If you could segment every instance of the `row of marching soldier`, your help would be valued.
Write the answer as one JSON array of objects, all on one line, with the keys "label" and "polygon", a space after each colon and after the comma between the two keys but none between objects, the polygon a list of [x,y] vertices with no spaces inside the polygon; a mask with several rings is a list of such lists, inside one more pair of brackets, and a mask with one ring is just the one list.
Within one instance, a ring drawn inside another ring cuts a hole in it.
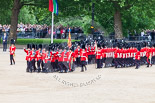
[{"label": "row of marching soldier", "polygon": [[37,45],[31,44],[33,45],[28,44],[26,49],[24,49],[27,55],[26,57],[27,65],[27,72],[42,72],[46,73],[51,72],[57,72],[64,73],[76,71],[75,70],[76,67],[81,67],[81,72],[83,72],[87,70],[86,64],[95,64],[97,69],[110,67],[121,68],[137,66],[136,67],[137,70],[141,65],[147,65],[147,67],[152,66],[152,64],[155,64],[155,50],[154,46],[150,47],[146,46],[138,50],[134,47],[123,47],[117,46],[109,48],[108,49],[105,45],[101,46],[100,44],[95,43],[94,45],[81,45],[83,46],[78,45],[74,50],[66,47],[60,46],[58,48],[54,49],[47,45]]}]

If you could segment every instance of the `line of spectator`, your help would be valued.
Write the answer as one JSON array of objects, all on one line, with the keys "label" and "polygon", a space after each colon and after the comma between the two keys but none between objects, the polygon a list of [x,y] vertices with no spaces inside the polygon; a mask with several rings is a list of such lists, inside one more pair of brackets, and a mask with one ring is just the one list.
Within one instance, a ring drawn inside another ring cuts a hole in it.
[{"label": "line of spectator", "polygon": [[[155,41],[155,29],[153,30],[146,29],[148,30],[143,30],[139,33],[138,34],[135,30],[134,33],[135,31],[135,35],[131,35],[133,34],[129,32],[129,38],[134,38],[135,40],[135,38],[138,40],[144,40]],[[138,38],[139,39],[137,39],[137,38]]]},{"label": "line of spectator", "polygon": [[[57,39],[66,38],[67,37],[69,32],[69,28],[70,28],[70,32],[74,35],[77,35],[79,33],[84,33],[82,29],[79,27],[68,27],[70,26],[65,27],[61,25],[60,25],[56,27],[54,25],[54,31],[53,35],[54,33],[54,38],[59,38]],[[49,29],[49,36],[51,32],[51,29]],[[50,26],[50,28],[51,28],[51,27]]]},{"label": "line of spectator", "polygon": [[[30,24],[26,24],[20,23],[19,25],[18,23],[17,32],[17,36],[21,37],[30,36],[34,37],[43,38],[47,37],[51,35],[51,26],[47,26],[46,24],[42,25],[33,24],[35,25]],[[70,28],[71,33],[77,34],[79,33],[83,33],[83,31],[80,27],[68,27],[70,26],[65,27],[61,25],[60,25],[56,27],[54,25],[54,30],[53,35],[54,33],[54,38],[66,38],[69,32],[69,28]],[[9,35],[10,29],[11,26],[9,25],[1,25],[0,23],[0,35],[5,32],[8,36]]]}]

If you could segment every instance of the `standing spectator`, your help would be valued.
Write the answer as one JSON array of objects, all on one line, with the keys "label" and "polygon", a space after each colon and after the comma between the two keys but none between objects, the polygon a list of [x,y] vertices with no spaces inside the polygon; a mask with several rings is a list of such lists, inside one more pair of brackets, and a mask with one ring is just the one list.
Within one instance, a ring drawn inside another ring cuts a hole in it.
[{"label": "standing spectator", "polygon": [[155,41],[155,30],[153,30],[150,34],[150,35],[152,39],[152,41]]},{"label": "standing spectator", "polygon": [[3,51],[6,52],[7,48],[7,36],[5,32],[3,38],[2,36],[3,44]]},{"label": "standing spectator", "polygon": [[144,29],[141,33],[142,40],[146,39],[145,38],[145,36],[144,38],[145,34]]},{"label": "standing spectator", "polygon": [[1,44],[1,40],[2,30],[2,25],[0,23],[0,42]]}]

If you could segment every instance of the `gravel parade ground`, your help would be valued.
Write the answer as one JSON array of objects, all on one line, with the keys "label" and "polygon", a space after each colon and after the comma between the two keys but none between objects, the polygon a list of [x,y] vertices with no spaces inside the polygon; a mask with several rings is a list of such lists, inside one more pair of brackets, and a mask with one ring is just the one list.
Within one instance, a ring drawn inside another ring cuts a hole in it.
[{"label": "gravel parade ground", "polygon": [[130,68],[121,68],[117,69],[113,68],[109,68],[95,69],[95,65],[87,65],[88,70],[85,72],[80,72],[81,68],[76,68],[76,71],[71,73],[62,73],[64,74],[56,73],[50,73],[46,74],[42,73],[26,73],[26,63],[25,59],[26,53],[21,49],[17,49],[15,58],[16,62],[16,65],[10,65],[9,56],[9,52],[2,52],[2,49],[0,49],[0,103],[155,103],[155,66],[148,68],[145,66],[140,67],[140,69]]}]

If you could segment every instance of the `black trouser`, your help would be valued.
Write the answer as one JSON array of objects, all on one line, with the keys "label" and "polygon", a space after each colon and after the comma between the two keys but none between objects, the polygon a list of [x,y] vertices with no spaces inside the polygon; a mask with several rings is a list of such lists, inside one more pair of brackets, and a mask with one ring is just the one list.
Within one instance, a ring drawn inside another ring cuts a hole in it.
[{"label": "black trouser", "polygon": [[86,61],[81,61],[81,70],[83,73],[85,67],[85,72],[87,70],[86,63],[87,65]]},{"label": "black trouser", "polygon": [[92,61],[91,59],[93,65],[94,64],[96,63],[96,59],[95,55],[91,55]]},{"label": "black trouser", "polygon": [[79,67],[81,64],[80,58],[81,59],[82,58],[78,57],[76,59],[76,65]]},{"label": "black trouser", "polygon": [[74,60],[73,63],[71,65],[71,70],[74,71],[75,71],[75,64],[76,64]]},{"label": "black trouser", "polygon": [[58,65],[59,69],[62,74],[63,71],[63,63],[60,61],[59,60]]},{"label": "black trouser", "polygon": [[29,67],[28,69],[29,65],[29,61],[27,59],[26,63],[27,61],[27,65],[26,72],[29,72]]},{"label": "black trouser", "polygon": [[46,64],[45,62],[45,70],[42,71],[48,73],[49,72],[53,72],[53,69],[51,67],[51,62],[49,60]]},{"label": "black trouser", "polygon": [[140,64],[140,60],[135,60],[135,64],[137,69],[139,68]]},{"label": "black trouser", "polygon": [[147,66],[148,68],[150,64],[151,66],[152,62],[152,60],[151,62],[149,58],[147,64]]},{"label": "black trouser", "polygon": [[101,61],[101,67],[103,67],[103,63],[105,63],[106,58],[102,58]]},{"label": "black trouser", "polygon": [[56,63],[55,62],[51,62],[51,64],[53,72],[56,71],[56,65],[55,67]]},{"label": "black trouser", "polygon": [[41,70],[41,64],[42,60],[40,58],[37,62],[37,67],[39,73]]},{"label": "black trouser", "polygon": [[123,59],[124,58],[115,58],[114,62],[115,64],[115,68],[117,68],[119,66],[123,67],[124,64]]},{"label": "black trouser", "polygon": [[152,64],[155,64],[155,56],[153,56],[152,59]]},{"label": "black trouser", "polygon": [[28,65],[27,70],[27,72],[32,72],[32,70],[33,70],[31,61],[27,61]]},{"label": "black trouser", "polygon": [[3,51],[6,51],[7,49],[7,43],[3,43]]},{"label": "black trouser", "polygon": [[68,72],[69,68],[69,62],[65,61],[61,63],[63,63],[63,69],[66,71],[64,72]]},{"label": "black trouser", "polygon": [[97,68],[102,68],[102,60],[100,59],[96,59],[97,64]]},{"label": "black trouser", "polygon": [[44,62],[43,61],[41,62],[42,72],[44,69]]},{"label": "black trouser", "polygon": [[35,72],[36,68],[35,64],[35,60],[34,58],[31,62],[31,67],[34,72]]},{"label": "black trouser", "polygon": [[114,59],[115,67],[116,68],[117,68],[119,64],[118,58],[116,58]]},{"label": "black trouser", "polygon": [[56,60],[55,63],[55,68],[57,71],[61,71],[60,70],[58,63],[58,60]]},{"label": "black trouser", "polygon": [[92,58],[92,56],[90,55],[88,55],[88,64],[91,64]]},{"label": "black trouser", "polygon": [[13,55],[10,55],[10,63],[12,66],[12,60],[14,63],[15,65],[15,59],[14,61]]},{"label": "black trouser", "polygon": [[113,58],[111,56],[110,58],[106,58],[105,61],[105,67],[106,67],[113,64]]}]

